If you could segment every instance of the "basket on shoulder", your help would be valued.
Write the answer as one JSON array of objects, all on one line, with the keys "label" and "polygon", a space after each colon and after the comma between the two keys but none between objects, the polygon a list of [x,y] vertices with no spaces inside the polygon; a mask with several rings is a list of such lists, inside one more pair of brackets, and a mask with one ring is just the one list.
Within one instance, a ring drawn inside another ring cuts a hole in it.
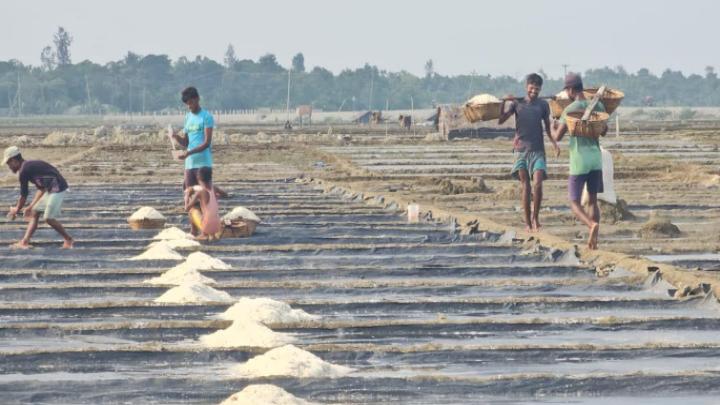
[{"label": "basket on shoulder", "polygon": [[609,113],[596,111],[591,113],[589,120],[583,121],[582,119],[584,112],[581,111],[577,112],[569,112],[566,117],[566,122],[568,129],[568,133],[573,136],[578,136],[594,138],[598,138],[603,135],[606,130],[609,117]]}]

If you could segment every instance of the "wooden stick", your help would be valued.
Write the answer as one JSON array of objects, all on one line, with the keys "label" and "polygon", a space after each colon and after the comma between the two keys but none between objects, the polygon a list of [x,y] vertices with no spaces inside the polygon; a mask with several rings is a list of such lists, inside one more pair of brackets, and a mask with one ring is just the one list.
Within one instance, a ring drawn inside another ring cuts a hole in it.
[{"label": "wooden stick", "polygon": [[606,87],[605,85],[602,85],[593,97],[589,105],[585,110],[581,120],[585,122],[589,120],[591,115],[597,104],[605,93]]}]

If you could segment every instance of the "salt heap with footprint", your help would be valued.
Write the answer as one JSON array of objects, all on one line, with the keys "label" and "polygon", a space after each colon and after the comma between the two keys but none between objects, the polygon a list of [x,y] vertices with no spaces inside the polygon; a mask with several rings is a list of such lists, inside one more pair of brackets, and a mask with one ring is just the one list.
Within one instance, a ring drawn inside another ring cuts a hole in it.
[{"label": "salt heap with footprint", "polygon": [[187,233],[176,227],[171,227],[163,230],[152,238],[157,241],[150,244],[150,247],[163,243],[174,249],[182,249],[195,248],[201,246],[199,242],[195,240],[191,234]]},{"label": "salt heap with footprint", "polygon": [[176,266],[159,276],[144,282],[151,284],[170,285],[178,285],[189,282],[208,284],[212,284],[216,281],[209,277],[202,275],[199,271],[210,270],[228,270],[232,267],[219,259],[214,258],[202,252],[195,252],[190,254],[184,262]]},{"label": "salt heap with footprint", "polygon": [[272,348],[295,342],[296,338],[291,334],[275,332],[268,328],[265,324],[282,324],[307,322],[319,319],[319,317],[308,314],[304,311],[297,309],[292,309],[288,304],[267,298],[247,298],[243,297],[236,303],[223,313],[215,317],[221,319],[232,320],[233,324],[227,329],[217,331],[211,334],[200,337],[200,343],[207,347],[257,347]]},{"label": "salt heap with footprint", "polygon": [[316,405],[316,403],[309,402],[294,396],[283,389],[277,386],[269,384],[253,384],[245,387],[243,390],[232,395],[219,405],[311,405]]},{"label": "salt heap with footprint", "polygon": [[245,378],[280,377],[313,378],[338,378],[355,371],[351,368],[329,363],[309,352],[292,345],[285,345],[271,350],[261,355],[254,357],[243,364],[234,367],[233,371],[238,377]]},{"label": "salt heap with footprint", "polygon": [[142,207],[136,211],[127,219],[132,220],[141,220],[145,219],[156,220],[164,220],[165,218],[161,213],[152,207]]},{"label": "salt heap with footprint", "polygon": [[231,326],[223,330],[219,330],[213,333],[199,337],[200,342],[203,346],[212,348],[249,347],[273,348],[295,342],[296,338],[292,334],[274,332],[263,324],[253,321],[245,320],[247,321],[234,321]]},{"label": "salt heap with footprint", "polygon": [[192,304],[214,302],[232,302],[232,297],[226,292],[218,290],[199,282],[186,282],[169,290],[155,300],[155,302],[163,303],[184,304]]},{"label": "salt heap with footprint", "polygon": [[128,260],[172,260],[179,261],[184,259],[184,257],[174,250],[168,243],[161,242],[152,246],[147,250],[141,254],[134,257]]},{"label": "salt heap with footprint", "polygon": [[221,319],[237,321],[254,321],[266,324],[277,324],[300,323],[316,321],[321,318],[315,315],[311,315],[300,309],[293,309],[286,303],[268,298],[250,298],[242,297],[236,303],[221,314],[215,316]]},{"label": "salt heap with footprint", "polygon": [[173,240],[188,239],[192,240],[193,236],[190,234],[185,232],[177,227],[170,227],[163,230],[153,237],[154,240]]}]

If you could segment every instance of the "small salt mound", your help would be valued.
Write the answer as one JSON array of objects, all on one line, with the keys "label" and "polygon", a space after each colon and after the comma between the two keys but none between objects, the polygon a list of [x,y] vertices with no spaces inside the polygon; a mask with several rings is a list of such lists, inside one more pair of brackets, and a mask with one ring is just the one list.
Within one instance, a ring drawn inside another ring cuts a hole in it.
[{"label": "small salt mound", "polygon": [[155,300],[155,302],[166,303],[174,303],[178,304],[189,303],[218,302],[228,302],[233,300],[227,292],[217,290],[201,283],[185,283],[169,290]]},{"label": "small salt mound", "polygon": [[195,269],[191,269],[180,265],[171,269],[159,276],[143,282],[150,284],[163,285],[180,285],[188,283],[205,284],[210,284],[215,283],[215,280],[209,277],[203,275]]},{"label": "small salt mound", "polygon": [[294,396],[283,389],[274,385],[268,384],[253,384],[246,387],[241,391],[234,394],[221,403],[220,405],[256,405],[260,404],[265,405],[315,405],[315,403],[309,402]]},{"label": "small salt mound", "polygon": [[261,224],[261,219],[250,210],[242,206],[238,206],[224,216],[223,215],[223,220],[231,220],[244,219],[253,221]]},{"label": "small salt mound", "polygon": [[152,238],[155,240],[174,240],[189,239],[193,239],[192,235],[183,231],[180,228],[174,227],[164,229]]},{"label": "small salt mound", "polygon": [[498,98],[490,94],[481,94],[473,97],[469,100],[468,99],[468,104],[475,105],[480,105],[484,104],[497,103],[502,102]]},{"label": "small salt mound", "polygon": [[184,260],[183,256],[178,253],[174,250],[168,244],[164,243],[159,243],[153,245],[145,252],[128,260]]},{"label": "small salt mound", "polygon": [[149,246],[152,247],[159,244],[164,244],[168,246],[173,249],[184,249],[198,247],[202,245],[198,241],[190,239],[171,239],[169,240],[165,240],[154,242]]},{"label": "small salt mound", "polygon": [[231,326],[226,329],[217,331],[211,334],[201,336],[199,340],[204,346],[213,348],[224,347],[253,347],[272,348],[292,343],[296,340],[294,336],[288,334],[275,332],[260,323],[252,321],[235,321]]},{"label": "small salt mound", "polygon": [[129,218],[131,220],[153,219],[157,219],[161,220],[166,218],[159,212],[155,209],[151,207],[142,207],[133,213]]},{"label": "small salt mound", "polygon": [[288,345],[273,349],[261,355],[254,357],[245,363],[235,367],[234,370],[240,377],[249,378],[257,378],[275,376],[280,376],[304,378],[318,378],[322,377],[331,378],[341,377],[354,371],[350,368],[329,363],[312,354],[293,345]]},{"label": "small salt mound", "polygon": [[555,98],[558,99],[562,99],[566,100],[569,99],[569,96],[565,90],[563,90],[561,91],[555,95]]},{"label": "small salt mound", "polygon": [[249,298],[244,297],[217,317],[222,319],[238,321],[239,320],[251,320],[267,324],[294,323],[308,322],[317,320],[321,318],[315,315],[311,315],[300,309],[293,309],[286,303],[267,298]]},{"label": "small salt mound", "polygon": [[196,270],[228,270],[232,267],[219,259],[214,258],[202,252],[193,252],[188,256],[186,260],[182,265]]}]

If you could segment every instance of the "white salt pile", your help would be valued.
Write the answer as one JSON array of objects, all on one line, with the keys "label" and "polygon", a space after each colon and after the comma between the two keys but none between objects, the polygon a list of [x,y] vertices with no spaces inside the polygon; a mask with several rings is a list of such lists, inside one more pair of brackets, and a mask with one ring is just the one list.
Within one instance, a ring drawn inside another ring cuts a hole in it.
[{"label": "white salt pile", "polygon": [[168,246],[173,249],[184,249],[193,248],[201,246],[201,245],[198,241],[190,239],[171,239],[167,240],[163,240],[151,243],[150,248],[158,244],[164,244]]},{"label": "white salt pile", "polygon": [[329,363],[312,354],[293,345],[288,345],[273,349],[261,355],[254,357],[245,363],[235,367],[234,370],[240,377],[249,378],[255,378],[275,376],[282,376],[302,378],[318,378],[322,377],[333,378],[341,377],[354,371],[350,368]]},{"label": "white salt pile", "polygon": [[165,218],[160,212],[155,209],[151,207],[142,207],[135,212],[128,218],[131,220],[154,219],[161,220]]},{"label": "white salt pile", "polygon": [[151,247],[146,251],[141,254],[134,257],[128,260],[182,260],[185,258],[174,250],[168,244],[164,243],[158,243]]},{"label": "white salt pile", "polygon": [[247,320],[251,320],[267,324],[296,323],[315,321],[321,318],[315,315],[311,315],[300,309],[293,309],[286,303],[267,298],[249,298],[243,297],[223,313],[218,315],[217,318],[236,321]]},{"label": "white salt pile", "polygon": [[145,283],[159,285],[180,285],[189,283],[200,284],[211,284],[215,283],[215,280],[202,274],[196,270],[179,265],[171,269],[159,276],[145,281]]},{"label": "white salt pile", "polygon": [[[226,270],[232,268],[221,260],[212,257],[202,252],[192,252],[184,262],[176,266],[159,276],[145,281],[150,284],[177,285],[189,283],[211,284],[216,282],[211,278],[203,275],[198,271],[209,270]],[[162,241],[157,244],[166,244],[171,241]]]},{"label": "white salt pile", "polygon": [[310,405],[315,405],[315,403],[309,402],[294,396],[283,389],[274,385],[268,384],[253,384],[246,387],[241,391],[234,394],[221,403],[220,405]]},{"label": "white salt pile", "polygon": [[223,220],[230,220],[244,219],[253,221],[261,224],[261,219],[250,210],[242,206],[238,206],[224,216],[223,215]]},{"label": "white salt pile", "polygon": [[214,348],[221,347],[253,347],[272,348],[292,343],[296,341],[295,337],[289,334],[275,332],[260,323],[252,321],[235,321],[231,326],[226,329],[217,331],[199,338],[200,342],[205,346]]},{"label": "white salt pile", "polygon": [[185,266],[197,270],[228,270],[232,267],[219,259],[214,258],[202,252],[193,252],[188,256],[186,260],[181,266]]},{"label": "white salt pile", "polygon": [[232,301],[232,297],[226,292],[217,290],[201,283],[185,283],[169,290],[155,300],[155,302],[180,304],[187,303],[222,302],[227,302]]},{"label": "white salt pile", "polygon": [[184,231],[177,227],[170,227],[163,230],[153,237],[154,240],[170,240],[189,239],[193,239],[192,235],[188,233],[184,232]]},{"label": "white salt pile", "polygon": [[473,97],[469,100],[468,99],[468,104],[475,105],[480,105],[484,104],[497,103],[502,102],[498,98],[490,94],[481,94]]}]

